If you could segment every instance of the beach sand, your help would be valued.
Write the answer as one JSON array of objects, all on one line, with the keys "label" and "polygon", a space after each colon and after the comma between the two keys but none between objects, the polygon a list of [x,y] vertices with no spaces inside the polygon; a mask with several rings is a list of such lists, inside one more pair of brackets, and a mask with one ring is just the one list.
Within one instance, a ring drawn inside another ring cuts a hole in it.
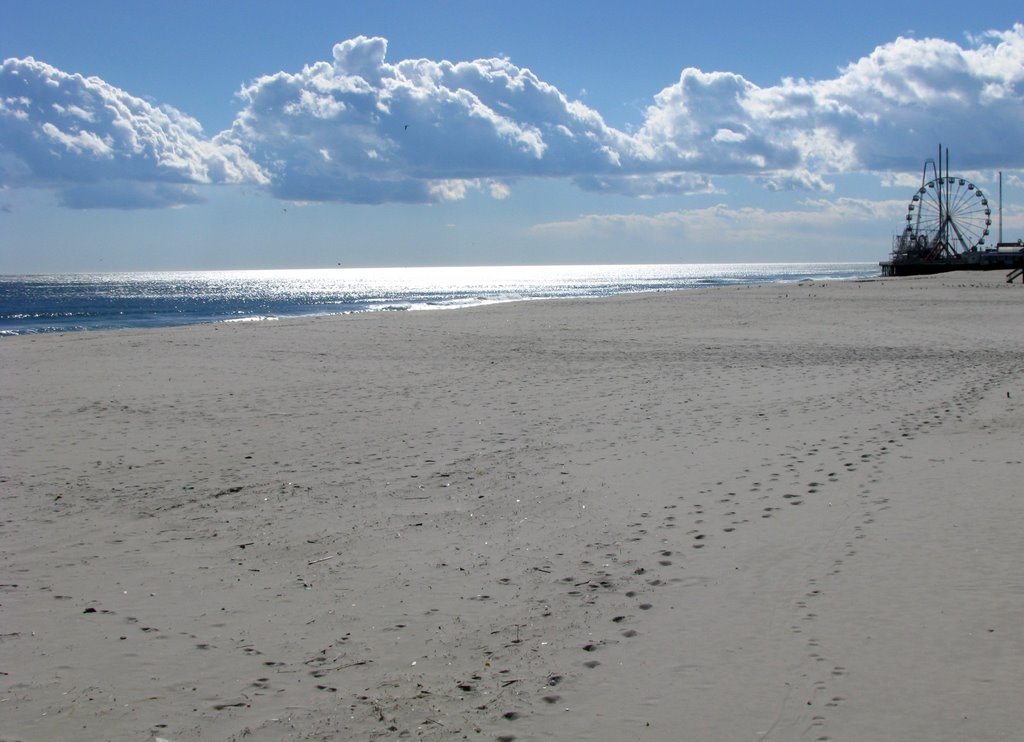
[{"label": "beach sand", "polygon": [[1024,289],[997,272],[854,282],[731,287],[591,300],[528,302],[455,311],[401,312],[151,330],[8,338],[0,341],[0,740],[552,739],[597,740],[1009,740],[1024,730],[1024,485]]}]

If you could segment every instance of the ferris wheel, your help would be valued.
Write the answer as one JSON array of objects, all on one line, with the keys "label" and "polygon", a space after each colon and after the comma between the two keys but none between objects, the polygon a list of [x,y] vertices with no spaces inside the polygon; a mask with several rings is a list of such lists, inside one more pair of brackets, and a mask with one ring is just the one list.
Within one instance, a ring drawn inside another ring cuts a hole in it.
[{"label": "ferris wheel", "polygon": [[963,178],[945,175],[937,177],[923,184],[913,197],[906,214],[907,232],[912,232],[920,248],[926,248],[934,257],[945,256],[950,257],[974,250],[985,242],[991,223],[991,209],[982,190]]}]

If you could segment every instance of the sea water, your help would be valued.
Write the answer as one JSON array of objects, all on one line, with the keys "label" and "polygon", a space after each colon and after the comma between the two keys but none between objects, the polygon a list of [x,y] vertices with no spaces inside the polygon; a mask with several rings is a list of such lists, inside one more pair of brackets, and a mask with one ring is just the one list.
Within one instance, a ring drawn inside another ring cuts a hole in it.
[{"label": "sea water", "polygon": [[0,335],[160,327],[212,322],[264,320],[285,317],[393,310],[449,309],[520,300],[590,297],[749,283],[782,283],[809,280],[850,280],[878,275],[877,263],[778,263],[770,264],[701,264],[445,267],[108,273],[0,276]]}]

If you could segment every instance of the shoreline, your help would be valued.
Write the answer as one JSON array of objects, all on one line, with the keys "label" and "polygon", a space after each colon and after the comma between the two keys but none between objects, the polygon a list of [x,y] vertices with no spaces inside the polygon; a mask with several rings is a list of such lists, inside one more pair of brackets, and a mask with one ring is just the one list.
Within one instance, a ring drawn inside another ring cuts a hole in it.
[{"label": "shoreline", "polygon": [[1006,739],[1021,727],[1022,660],[1019,501],[1024,295],[998,272],[800,284],[764,284],[475,307],[473,312],[382,312],[168,328],[8,337],[0,353],[3,525],[0,603],[0,738],[447,739]]},{"label": "shoreline", "polygon": [[120,329],[144,329],[272,318],[299,318],[382,311],[451,309],[550,298],[585,298],[742,283],[791,282],[797,280],[838,280],[866,275],[864,263],[696,264],[691,265],[466,267],[320,271],[234,271],[149,273],[23,277],[0,276],[0,294],[7,296],[0,307],[0,336]]}]

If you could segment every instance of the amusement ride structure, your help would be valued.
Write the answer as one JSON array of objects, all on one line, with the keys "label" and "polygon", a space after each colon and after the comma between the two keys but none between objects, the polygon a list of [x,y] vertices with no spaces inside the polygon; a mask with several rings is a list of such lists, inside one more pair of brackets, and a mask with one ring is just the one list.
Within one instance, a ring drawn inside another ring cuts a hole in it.
[{"label": "amusement ride structure", "polygon": [[992,212],[987,197],[981,189],[963,177],[950,175],[948,148],[945,153],[945,165],[940,145],[938,160],[928,159],[924,164],[920,187],[909,203],[902,232],[894,238],[890,260],[880,263],[883,275],[895,276],[934,273],[956,270],[976,270],[1024,267],[1024,245],[1020,243],[1002,243],[1001,226],[999,240],[994,247],[985,247],[992,223]]}]

